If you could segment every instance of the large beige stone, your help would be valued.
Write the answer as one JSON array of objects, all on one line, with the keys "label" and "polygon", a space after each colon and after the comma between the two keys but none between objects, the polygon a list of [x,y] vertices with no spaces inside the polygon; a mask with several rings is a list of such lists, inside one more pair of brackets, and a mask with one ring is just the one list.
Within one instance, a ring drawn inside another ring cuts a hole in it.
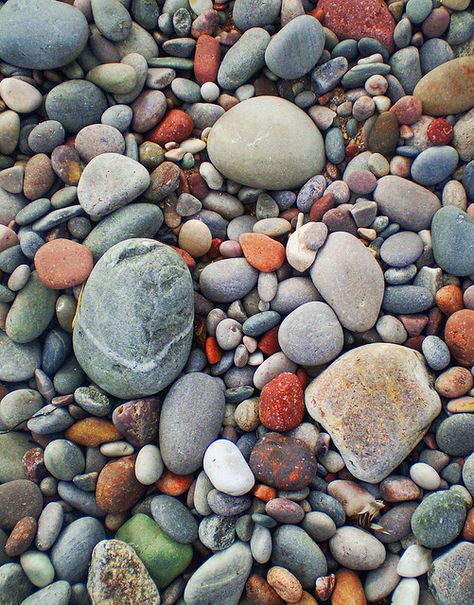
[{"label": "large beige stone", "polygon": [[356,478],[372,483],[381,481],[406,458],[426,433],[431,423],[441,411],[441,401],[433,386],[433,378],[419,353],[403,346],[385,343],[377,343],[363,346],[349,351],[334,362],[307,387],[305,394],[305,402],[309,413],[330,434],[348,469]]},{"label": "large beige stone", "polygon": [[214,125],[209,135],[207,149],[212,163],[224,176],[245,185],[258,188],[274,190],[299,187],[311,177],[321,172],[325,164],[324,141],[317,127],[305,112],[289,101],[274,96],[261,96],[241,102],[225,113]]}]

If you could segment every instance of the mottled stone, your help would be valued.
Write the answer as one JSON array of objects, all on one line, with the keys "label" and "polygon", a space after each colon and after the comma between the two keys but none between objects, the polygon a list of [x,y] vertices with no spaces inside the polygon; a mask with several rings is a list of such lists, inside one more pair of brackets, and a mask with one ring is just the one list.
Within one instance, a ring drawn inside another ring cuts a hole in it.
[{"label": "mottled stone", "polygon": [[429,585],[438,605],[465,605],[474,602],[474,544],[464,541],[457,544],[434,559],[433,563],[429,572],[428,579]]}]

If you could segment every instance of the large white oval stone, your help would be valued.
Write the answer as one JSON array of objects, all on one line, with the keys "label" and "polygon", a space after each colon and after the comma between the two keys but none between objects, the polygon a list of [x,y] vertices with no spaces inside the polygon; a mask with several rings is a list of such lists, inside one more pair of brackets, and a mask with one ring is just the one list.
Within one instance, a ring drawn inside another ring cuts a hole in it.
[{"label": "large white oval stone", "polygon": [[208,137],[207,148],[211,162],[224,176],[244,185],[257,188],[275,190],[297,188],[311,177],[321,172],[325,164],[324,142],[320,132],[309,116],[301,109],[287,100],[272,96],[260,96],[243,101],[222,115],[212,128]]}]

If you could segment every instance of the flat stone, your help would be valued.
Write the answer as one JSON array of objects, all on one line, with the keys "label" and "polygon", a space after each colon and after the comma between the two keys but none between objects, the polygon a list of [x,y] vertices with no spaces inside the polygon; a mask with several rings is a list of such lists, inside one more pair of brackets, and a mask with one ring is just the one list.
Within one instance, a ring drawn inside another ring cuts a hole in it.
[{"label": "flat stone", "polygon": [[457,151],[451,146],[446,145],[430,147],[421,152],[415,159],[411,167],[411,175],[414,181],[422,185],[428,186],[432,186],[441,182],[448,178],[454,171],[458,164],[459,157]]},{"label": "flat stone", "polygon": [[206,266],[200,275],[199,284],[202,294],[211,300],[217,302],[232,302],[242,298],[248,294],[257,283],[258,271],[251,266],[245,259],[239,258],[231,258],[229,259],[219,260]]},{"label": "flat stone", "polygon": [[434,559],[433,563],[428,575],[428,581],[430,588],[436,599],[436,602],[440,605],[464,605],[474,601],[474,544],[466,541],[462,541],[443,553]]},{"label": "flat stone", "polygon": [[429,228],[434,214],[441,206],[440,202],[435,194],[421,186],[399,176],[387,175],[378,180],[378,183],[373,195],[378,205],[379,211],[389,217],[391,221],[398,223],[402,227],[409,230],[418,231]]},{"label": "flat stone", "polygon": [[4,332],[0,330],[0,379],[9,382],[20,382],[28,379],[32,377],[36,369],[40,367],[41,363],[41,348],[40,343],[36,340],[23,344],[15,342]]},{"label": "flat stone", "polygon": [[[158,392],[174,380],[186,363],[191,345],[193,320],[192,286],[189,272],[185,264],[173,250],[153,240],[143,239],[132,239],[116,244],[99,260],[89,278],[83,293],[73,337],[74,352],[80,365],[95,383],[115,396],[122,398],[145,396]],[[137,315],[136,308],[143,310]],[[97,321],[100,316],[100,328]]]},{"label": "flat stone", "polygon": [[317,289],[336,314],[343,327],[353,331],[360,332],[365,331],[373,327],[377,320],[383,296],[384,282],[382,270],[375,259],[366,247],[359,242],[353,235],[343,232],[336,232],[329,235],[323,247],[319,250],[311,270],[311,277]]},{"label": "flat stone", "polygon": [[50,289],[59,290],[68,288],[82,284],[86,280],[93,268],[93,260],[91,252],[84,246],[78,243],[67,239],[57,238],[43,245],[35,256],[35,267],[42,282]]},{"label": "flat stone", "polygon": [[[324,427],[331,436],[349,471],[357,478],[372,483],[378,483],[403,461],[419,442],[441,410],[441,401],[432,386],[432,379],[421,355],[414,351],[398,345],[376,343],[357,348],[343,355],[309,385],[305,392],[306,406],[310,415]],[[361,441],[360,434],[367,435],[367,440]]]},{"label": "flat stone", "polygon": [[154,519],[162,529],[164,531],[177,542],[185,544],[194,542],[198,536],[198,526],[197,522],[187,507],[178,499],[164,494],[153,497],[151,504],[151,512]]},{"label": "flat stone", "polygon": [[217,81],[222,88],[230,90],[234,90],[245,83],[265,65],[265,51],[270,41],[270,36],[268,32],[261,28],[251,28],[243,34],[231,48],[227,52],[221,62],[217,76]]},{"label": "flat stone", "polygon": [[239,30],[244,31],[252,27],[260,27],[272,24],[279,17],[281,5],[281,0],[236,0],[233,7],[232,16],[235,25]]},{"label": "flat stone", "polygon": [[123,513],[131,509],[145,493],[146,487],[139,482],[135,475],[135,469],[136,455],[123,457],[113,460],[104,466],[99,475],[97,480],[96,491],[96,501],[98,506],[103,510],[109,513]]},{"label": "flat stone", "polygon": [[98,543],[92,553],[91,563],[88,575],[87,588],[93,605],[106,605],[106,603],[118,602],[122,605],[132,605],[138,602],[143,602],[152,605],[160,605],[160,596],[157,588],[144,565],[130,545],[118,540],[105,540]]},{"label": "flat stone", "polygon": [[434,216],[431,227],[433,252],[436,263],[447,273],[458,276],[467,276],[474,273],[474,220],[465,212],[461,209],[453,206],[443,206]]},{"label": "flat stone", "polygon": [[71,587],[68,582],[61,580],[52,583],[38,591],[35,592],[23,601],[22,600],[21,605],[68,605],[71,594]]},{"label": "flat stone", "polygon": [[65,3],[52,2],[48,0],[13,0],[2,8],[2,17],[0,25],[0,56],[2,60],[13,65],[30,69],[45,70],[55,69],[74,61],[86,45],[88,36],[88,26],[87,21],[82,12],[76,8]]},{"label": "flat stone", "polygon": [[[293,189],[303,184],[312,176],[320,172],[325,164],[324,143],[320,133],[311,118],[293,104],[283,99],[267,96],[261,96],[243,101],[225,113],[216,123],[209,134],[207,150],[212,163],[226,177],[248,186],[265,189]],[[272,149],[271,160],[268,152]]]},{"label": "flat stone", "polygon": [[0,605],[19,605],[33,592],[34,588],[27,577],[19,563],[6,563],[0,567]]},{"label": "flat stone", "polygon": [[182,475],[191,473],[200,468],[205,451],[211,442],[217,438],[224,418],[225,399],[223,390],[217,380],[203,373],[195,372],[186,375],[176,381],[168,392],[163,404],[160,417],[160,427],[159,440],[160,450],[166,467],[176,474]]}]

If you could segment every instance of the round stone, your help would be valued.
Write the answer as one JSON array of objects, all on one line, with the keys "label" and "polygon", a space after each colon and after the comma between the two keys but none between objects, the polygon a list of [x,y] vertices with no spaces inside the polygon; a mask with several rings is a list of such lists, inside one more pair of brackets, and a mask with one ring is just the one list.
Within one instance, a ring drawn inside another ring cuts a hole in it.
[{"label": "round stone", "polygon": [[197,539],[198,533],[198,525],[192,514],[181,501],[176,498],[162,494],[154,497],[151,502],[151,512],[154,519],[162,529],[164,531],[177,542],[185,544],[191,543]]},{"label": "round stone", "polygon": [[[265,189],[290,189],[300,186],[312,176],[320,172],[325,164],[324,143],[320,133],[312,120],[300,109],[288,101],[277,97],[263,96],[243,101],[225,113],[212,128],[208,140],[208,151],[211,161],[221,174],[244,185]],[[269,149],[273,151],[269,157]]]},{"label": "round stone", "polygon": [[273,431],[284,432],[295,428],[301,424],[304,414],[303,391],[300,383],[296,375],[291,373],[282,373],[266,384],[262,389],[259,404],[259,412],[260,420],[265,427]]},{"label": "round stone", "polygon": [[160,451],[154,444],[147,444],[138,451],[135,467],[135,474],[138,481],[144,485],[151,485],[159,479],[163,473],[164,467]]},{"label": "round stone", "polygon": [[278,334],[278,341],[282,350],[288,358],[299,365],[318,366],[333,360],[339,354],[343,347],[343,331],[336,315],[329,305],[322,302],[310,302],[300,306],[289,314],[282,322]]},{"label": "round stone", "polygon": [[474,449],[474,415],[467,413],[457,413],[442,421],[439,425],[436,434],[436,440],[439,448],[444,452],[452,456],[462,456],[469,455]]},{"label": "round stone", "polygon": [[417,233],[412,232],[402,231],[391,236],[385,240],[380,249],[380,255],[384,262],[393,267],[404,267],[413,263],[419,258],[423,251],[423,241]]},{"label": "round stone", "polygon": [[128,511],[143,495],[146,488],[137,480],[134,472],[136,456],[127,456],[113,461],[105,465],[98,476],[96,490],[96,501],[98,506],[103,510],[109,513],[122,513]]},{"label": "round stone", "polygon": [[191,279],[188,269],[178,254],[168,247],[153,240],[143,239],[132,239],[117,244],[107,251],[94,268],[84,289],[74,331],[73,340],[75,354],[80,365],[94,382],[106,391],[120,398],[145,396],[156,393],[172,382],[185,365],[191,346],[193,322],[193,295]]},{"label": "round stone", "polygon": [[50,442],[46,447],[44,451],[44,463],[49,472],[57,479],[65,481],[71,481],[75,476],[80,474],[84,471],[85,465],[85,461],[84,456],[81,450],[76,444],[64,439],[57,439]]},{"label": "round stone", "polygon": [[230,441],[223,439],[219,439],[211,444],[207,449],[204,456],[203,467],[206,474],[214,487],[224,493],[233,496],[239,496],[248,493],[252,488],[255,482],[254,476],[242,454],[236,445]]},{"label": "round stone", "polygon": [[450,491],[441,491],[429,495],[422,502],[415,511],[412,517],[411,522],[412,531],[419,543],[429,548],[440,548],[449,544],[454,541],[461,531],[466,517],[466,509],[464,500],[460,495]]},{"label": "round stone", "polygon": [[452,314],[446,323],[445,330],[445,341],[449,348],[452,354],[460,364],[470,366],[474,364],[474,310],[467,309],[463,309]]},{"label": "round stone", "polygon": [[332,555],[341,565],[350,569],[361,571],[375,569],[382,565],[386,556],[385,548],[382,543],[369,533],[359,528],[349,526],[345,526],[338,529],[333,537],[329,540],[329,545]]},{"label": "round stone", "polygon": [[200,276],[199,283],[202,294],[211,300],[217,302],[232,302],[241,298],[247,295],[257,283],[258,271],[251,266],[245,259],[239,258],[228,258],[230,259],[219,260],[206,266]]},{"label": "round stone", "polygon": [[84,246],[70,240],[59,238],[48,242],[39,249],[34,259],[36,269],[41,280],[48,288],[58,290],[69,288],[81,284],[86,280],[93,268],[93,260],[91,252]]},{"label": "round stone", "polygon": [[447,273],[458,276],[466,276],[474,273],[474,220],[460,208],[452,206],[444,206],[435,213],[431,227],[433,252],[436,263]]}]

